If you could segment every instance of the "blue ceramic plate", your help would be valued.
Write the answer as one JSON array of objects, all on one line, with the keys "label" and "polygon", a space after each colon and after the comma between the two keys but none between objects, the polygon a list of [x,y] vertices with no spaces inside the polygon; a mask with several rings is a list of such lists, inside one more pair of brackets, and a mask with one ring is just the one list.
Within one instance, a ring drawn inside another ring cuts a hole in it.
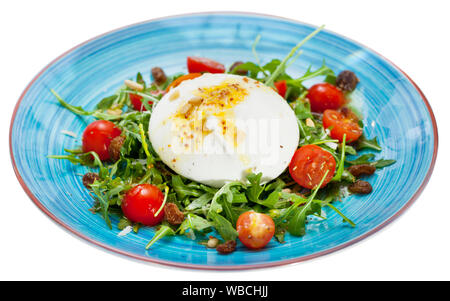
[{"label": "blue ceramic plate", "polygon": [[117,219],[113,220],[113,230],[109,230],[100,216],[88,211],[94,202],[82,185],[81,176],[86,169],[77,167],[64,160],[50,160],[45,157],[50,154],[63,154],[63,148],[75,148],[82,142],[61,133],[62,129],[72,131],[80,137],[83,130],[92,119],[78,117],[59,106],[48,89],[52,88],[72,104],[91,108],[102,98],[108,95],[123,83],[124,79],[131,78],[140,70],[148,80],[151,66],[160,66],[169,74],[186,71],[185,62],[188,55],[209,57],[230,66],[236,60],[254,60],[250,47],[258,33],[262,36],[258,49],[261,59],[266,62],[274,58],[283,58],[295,44],[316,28],[309,25],[276,17],[239,13],[219,13],[186,15],[160,19],[129,26],[97,37],[73,48],[56,59],[43,69],[31,82],[20,97],[12,118],[10,133],[10,146],[13,165],[20,183],[36,205],[55,221],[70,231],[91,242],[113,251],[147,261],[185,267],[212,269],[237,269],[272,266],[305,260],[329,253],[359,241],[383,227],[402,213],[420,194],[431,174],[436,157],[438,141],[436,123],[429,104],[417,86],[398,68],[375,52],[351,40],[326,30],[321,32],[303,47],[304,54],[291,66],[289,72],[294,75],[301,75],[309,65],[319,68],[323,60],[336,72],[346,69],[353,70],[361,80],[355,93],[356,103],[365,117],[365,134],[369,137],[377,136],[383,149],[376,157],[397,159],[397,163],[381,170],[369,179],[375,191],[367,196],[352,196],[335,205],[358,225],[352,228],[333,212],[326,212],[328,221],[318,223],[310,222],[305,237],[288,237],[283,245],[273,241],[262,251],[249,251],[239,244],[237,251],[227,256],[220,255],[214,250],[210,250],[186,237],[176,237],[160,240],[147,252],[144,247],[155,231],[151,228],[143,228],[137,233],[118,238]]}]

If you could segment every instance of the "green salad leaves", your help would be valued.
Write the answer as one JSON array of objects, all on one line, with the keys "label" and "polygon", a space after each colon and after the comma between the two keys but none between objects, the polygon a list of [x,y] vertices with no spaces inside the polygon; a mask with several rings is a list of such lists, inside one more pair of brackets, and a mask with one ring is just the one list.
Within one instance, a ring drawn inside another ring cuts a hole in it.
[{"label": "green salad leaves", "polygon": [[[120,151],[120,159],[113,163],[102,162],[95,152],[83,153],[81,149],[65,150],[65,154],[47,156],[54,159],[68,159],[71,163],[87,166],[98,174],[98,179],[91,184],[90,192],[94,200],[93,210],[102,216],[109,228],[113,227],[111,216],[118,216],[119,222],[116,226],[120,229],[131,226],[136,233],[140,226],[131,222],[123,216],[120,207],[124,194],[136,184],[150,183],[165,191],[165,202],[176,204],[185,217],[182,223],[174,226],[165,221],[157,227],[154,236],[147,245],[147,249],[162,238],[177,235],[185,235],[194,239],[215,230],[223,241],[236,240],[238,233],[236,229],[236,221],[242,213],[251,210],[271,216],[276,225],[275,238],[282,243],[286,233],[296,236],[302,236],[307,233],[308,217],[316,216],[315,222],[321,222],[326,219],[322,214],[324,208],[334,211],[349,225],[356,226],[355,222],[340,211],[334,203],[346,195],[346,188],[357,180],[347,170],[348,166],[360,164],[368,164],[381,168],[394,164],[395,160],[379,159],[375,160],[375,153],[364,153],[357,156],[359,151],[381,151],[377,138],[368,139],[364,136],[354,143],[348,144],[331,138],[328,130],[323,129],[321,116],[312,112],[306,96],[308,90],[304,83],[312,79],[334,83],[337,79],[334,73],[324,62],[319,68],[309,67],[302,76],[294,78],[287,74],[287,69],[301,54],[301,47],[324,27],[320,27],[295,46],[284,59],[274,59],[263,65],[256,51],[260,36],[256,38],[252,48],[255,58],[255,62],[248,61],[235,67],[228,72],[235,75],[239,71],[247,71],[247,76],[273,87],[275,82],[285,80],[287,85],[286,100],[292,108],[297,118],[300,135],[299,147],[314,143],[332,154],[337,163],[336,171],[331,182],[323,188],[319,189],[327,174],[322,179],[321,184],[311,190],[300,187],[291,177],[287,170],[277,178],[267,183],[261,184],[262,174],[248,173],[246,182],[231,182],[218,189],[185,178],[175,173],[164,164],[153,149],[147,133],[153,106],[157,105],[162,95],[155,92],[162,91],[181,74],[169,76],[162,86],[151,82],[147,85],[141,73],[137,74],[135,81],[145,88],[140,92],[123,85],[114,94],[101,99],[91,111],[72,105],[52,90],[51,91],[61,106],[78,115],[88,118],[112,121],[116,126],[120,128],[125,139]],[[135,110],[131,104],[130,94],[141,96],[145,111]]]}]

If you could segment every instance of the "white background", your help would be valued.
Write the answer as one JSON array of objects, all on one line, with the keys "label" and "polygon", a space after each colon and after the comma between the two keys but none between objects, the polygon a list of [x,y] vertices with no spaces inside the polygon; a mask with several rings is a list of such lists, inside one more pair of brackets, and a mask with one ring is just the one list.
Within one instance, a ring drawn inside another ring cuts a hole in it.
[{"label": "white background", "polygon": [[[324,1],[280,1],[245,1],[241,0],[211,1],[42,1],[2,1],[0,5],[0,30],[1,140],[0,156],[2,172],[1,176],[0,255],[0,280],[265,280],[419,280],[423,279],[450,280],[450,238],[448,216],[450,211],[449,182],[449,153],[450,67],[449,60],[450,52],[449,35],[450,23],[448,1]],[[157,17],[193,12],[219,10],[257,12],[282,16],[318,25],[326,24],[327,28],[358,41],[381,53],[402,68],[421,88],[429,100],[437,118],[440,138],[438,158],[433,176],[422,195],[410,209],[396,221],[371,237],[343,250],[306,262],[275,268],[233,272],[216,272],[187,270],[140,262],[107,252],[69,234],[39,211],[28,198],[17,181],[11,165],[8,141],[9,124],[15,103],[28,82],[50,61],[68,49],[92,37],[122,26]]]}]

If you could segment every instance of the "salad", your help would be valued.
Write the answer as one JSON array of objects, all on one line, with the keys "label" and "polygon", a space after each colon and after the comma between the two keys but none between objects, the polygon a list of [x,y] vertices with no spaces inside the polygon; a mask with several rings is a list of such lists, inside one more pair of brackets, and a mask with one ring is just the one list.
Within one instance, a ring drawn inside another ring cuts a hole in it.
[{"label": "salad", "polygon": [[[142,227],[155,227],[156,231],[147,248],[166,236],[185,235],[225,255],[235,251],[237,240],[250,249],[262,249],[273,239],[280,243],[284,242],[286,233],[296,236],[306,235],[308,219],[326,220],[323,209],[327,207],[340,215],[344,222],[355,228],[356,224],[334,205],[350,194],[369,194],[373,188],[366,178],[378,169],[394,164],[394,160],[374,159],[375,153],[381,150],[376,137],[368,138],[363,133],[363,116],[351,106],[351,94],[360,81],[354,72],[345,70],[336,75],[325,63],[317,69],[309,68],[301,77],[292,77],[287,72],[288,67],[301,55],[301,46],[318,33],[322,26],[297,44],[284,59],[274,59],[262,65],[256,50],[260,35],[252,45],[255,62],[237,61],[228,68],[213,59],[187,56],[187,74],[179,73],[168,76],[161,67],[152,67],[149,81],[140,73],[133,79],[126,79],[123,85],[113,94],[100,100],[92,111],[70,104],[51,90],[61,105],[75,114],[94,119],[85,129],[82,135],[82,145],[76,149],[65,149],[66,154],[47,156],[53,159],[68,159],[71,163],[85,165],[91,170],[82,176],[82,182],[94,200],[91,211],[101,216],[112,230],[111,215],[118,216],[119,237],[137,231]],[[77,137],[75,133],[64,129],[63,133]],[[306,83],[312,79],[318,82],[308,87]],[[364,149],[373,152],[358,153]]]}]

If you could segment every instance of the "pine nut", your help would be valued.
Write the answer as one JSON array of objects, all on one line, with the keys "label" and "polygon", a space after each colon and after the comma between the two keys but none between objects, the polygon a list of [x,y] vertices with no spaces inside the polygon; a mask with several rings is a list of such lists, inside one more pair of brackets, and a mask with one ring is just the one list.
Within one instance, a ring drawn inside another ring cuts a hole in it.
[{"label": "pine nut", "polygon": [[124,82],[127,87],[134,90],[138,91],[142,91],[144,90],[144,86],[136,82],[129,80],[125,80]]}]

